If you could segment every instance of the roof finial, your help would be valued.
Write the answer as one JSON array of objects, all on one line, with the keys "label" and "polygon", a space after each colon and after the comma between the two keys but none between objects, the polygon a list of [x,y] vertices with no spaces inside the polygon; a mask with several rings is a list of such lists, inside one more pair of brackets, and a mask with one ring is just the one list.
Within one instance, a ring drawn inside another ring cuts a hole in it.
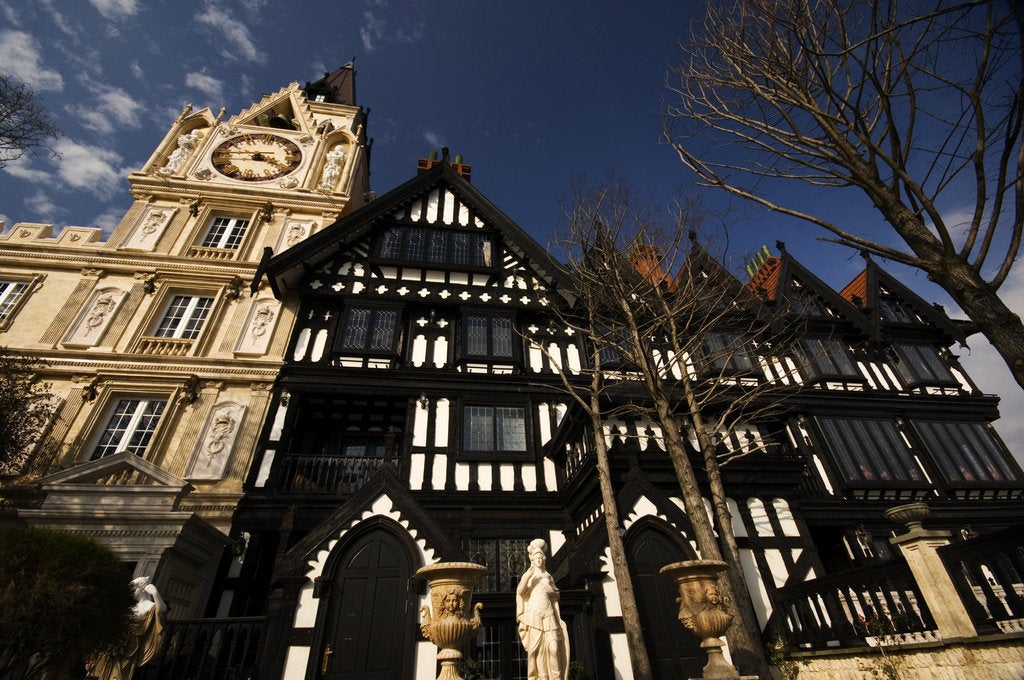
[{"label": "roof finial", "polygon": [[449,154],[450,156],[449,148],[446,146],[441,148],[442,156],[442,160],[445,162],[449,162]]},{"label": "roof finial", "polygon": [[776,247],[780,252],[785,253],[786,251],[785,244],[782,240],[777,240],[776,243]]}]

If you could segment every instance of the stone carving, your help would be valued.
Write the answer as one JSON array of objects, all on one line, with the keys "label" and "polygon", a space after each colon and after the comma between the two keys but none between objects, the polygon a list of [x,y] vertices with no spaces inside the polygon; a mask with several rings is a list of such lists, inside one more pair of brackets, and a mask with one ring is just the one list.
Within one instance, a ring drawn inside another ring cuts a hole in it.
[{"label": "stone carving", "polygon": [[124,291],[113,288],[107,288],[94,293],[92,298],[79,314],[78,318],[72,325],[62,342],[66,345],[85,346],[94,346],[100,342],[125,295]]},{"label": "stone carving", "polygon": [[567,628],[560,616],[559,601],[559,591],[552,576],[546,569],[547,543],[540,538],[532,540],[527,549],[531,565],[521,578],[516,595],[518,632],[527,655],[527,680],[567,680],[569,667],[569,646]]},{"label": "stone carving", "polygon": [[187,479],[214,480],[222,478],[239,432],[245,411],[245,407],[233,402],[219,404],[212,409],[207,419],[207,423],[198,440],[186,473]]},{"label": "stone carving", "polygon": [[342,145],[338,144],[331,151],[327,153],[327,161],[323,169],[320,182],[317,187],[318,191],[325,192],[332,192],[339,178],[343,159],[345,154]]},{"label": "stone carving", "polygon": [[149,577],[141,577],[132,580],[136,602],[132,612],[133,618],[129,634],[124,646],[120,649],[98,656],[86,664],[88,674],[101,680],[131,680],[135,669],[148,663],[158,652],[162,643],[164,614],[167,610],[167,606],[157,589],[152,583]]},{"label": "stone carving", "polygon": [[734,616],[726,610],[729,600],[721,594],[718,583],[718,574],[728,568],[726,563],[719,560],[690,560],[663,566],[659,572],[673,578],[679,593],[677,600],[679,607],[678,617],[682,624],[702,639],[701,648],[707,651],[708,661],[703,670],[702,678],[736,678],[740,677],[737,669],[725,659],[721,649],[724,643],[720,638],[726,634]]},{"label": "stone carving", "polygon": [[280,302],[276,300],[263,298],[255,301],[235,347],[235,352],[244,354],[261,355],[267,352],[279,314]]},{"label": "stone carving", "polygon": [[159,173],[165,175],[172,175],[178,171],[192,152],[198,145],[201,138],[201,132],[198,130],[194,130],[189,133],[179,136],[176,150],[170,154],[164,167],[159,169]]},{"label": "stone carving", "polygon": [[457,665],[462,656],[460,649],[478,630],[481,624],[480,611],[484,605],[478,603],[471,610],[472,587],[476,579],[487,572],[486,567],[469,562],[441,562],[420,568],[415,575],[429,581],[431,608],[422,607],[420,628],[423,636],[440,648],[436,658],[441,661],[441,672],[436,680],[462,680]]},{"label": "stone carving", "polygon": [[149,211],[132,231],[119,247],[124,248],[153,251],[161,235],[176,211],[165,209],[156,208]]},{"label": "stone carving", "polygon": [[88,335],[94,330],[104,324],[108,317],[116,308],[118,300],[116,296],[110,293],[105,293],[95,300],[86,317],[84,325],[85,325],[84,334]]},{"label": "stone carving", "polygon": [[309,236],[312,232],[315,223],[312,221],[287,220],[283,229],[277,245],[276,252],[281,252],[297,244]]}]

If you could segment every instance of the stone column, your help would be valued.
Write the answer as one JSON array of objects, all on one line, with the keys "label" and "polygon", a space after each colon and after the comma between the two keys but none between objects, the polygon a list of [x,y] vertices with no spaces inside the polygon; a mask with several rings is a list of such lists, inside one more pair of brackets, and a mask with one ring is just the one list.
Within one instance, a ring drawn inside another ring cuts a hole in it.
[{"label": "stone column", "polygon": [[[902,552],[926,604],[931,612],[939,633],[944,640],[977,636],[977,632],[946,569],[937,549],[949,543],[950,532],[943,530],[928,530],[923,528],[920,521],[927,513],[926,505],[922,517],[907,522],[908,532],[888,540]],[[893,516],[895,511],[911,506],[901,506],[886,513],[893,521],[903,521]],[[924,504],[911,504],[916,506]]]}]

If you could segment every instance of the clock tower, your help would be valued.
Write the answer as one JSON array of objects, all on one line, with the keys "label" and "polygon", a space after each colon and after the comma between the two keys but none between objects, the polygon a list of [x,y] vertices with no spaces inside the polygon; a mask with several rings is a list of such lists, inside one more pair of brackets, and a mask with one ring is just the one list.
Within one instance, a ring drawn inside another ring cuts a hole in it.
[{"label": "clock tower", "polygon": [[209,109],[194,111],[187,105],[141,170],[128,176],[135,204],[110,239],[121,249],[183,255],[205,260],[258,261],[265,245],[279,253],[363,204],[369,195],[365,111],[354,104],[354,68],[349,64],[304,87],[295,82],[227,120],[223,110],[215,117]]}]

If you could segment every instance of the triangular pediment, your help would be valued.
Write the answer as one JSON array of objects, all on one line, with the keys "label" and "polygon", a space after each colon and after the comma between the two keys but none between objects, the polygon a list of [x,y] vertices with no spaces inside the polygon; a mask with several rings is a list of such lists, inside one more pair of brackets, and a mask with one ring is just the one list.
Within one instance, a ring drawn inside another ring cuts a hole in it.
[{"label": "triangular pediment", "polygon": [[873,337],[875,332],[862,311],[816,276],[784,251],[779,257],[769,258],[761,267],[746,287],[765,302],[772,302],[804,317],[809,325],[817,321],[834,323],[841,320],[850,322],[861,331]]},{"label": "triangular pediment", "polygon": [[136,455],[125,451],[110,456],[87,462],[40,479],[39,483],[44,490],[73,485],[87,485],[164,487],[169,490],[180,491],[189,487],[189,483]]},{"label": "triangular pediment", "polygon": [[[546,303],[550,297],[569,295],[568,274],[551,255],[445,162],[441,163],[271,260],[266,271],[276,292],[303,291],[319,294],[358,292],[396,278],[411,282],[402,295],[436,296],[443,300],[458,294],[456,287],[433,285],[457,281],[474,288],[501,287],[518,290],[512,297],[525,305]],[[393,253],[382,245],[387,238],[396,239]],[[422,243],[409,245],[412,238],[425,239]],[[363,279],[357,284],[350,283],[355,276]]]},{"label": "triangular pediment", "polygon": [[382,518],[393,521],[404,528],[410,538],[424,552],[436,560],[455,561],[466,560],[466,555],[451,539],[449,535],[412,496],[397,477],[393,467],[386,465],[381,467],[353,497],[294,545],[277,563],[274,580],[299,577],[307,574],[312,564],[319,563],[321,568],[324,560],[337,541],[362,522]]},{"label": "triangular pediment", "polygon": [[231,118],[228,123],[238,126],[247,126],[299,131],[308,133],[315,130],[317,124],[305,95],[296,82],[287,87],[283,88],[276,93],[263,95],[262,100]]},{"label": "triangular pediment", "polygon": [[942,309],[928,303],[892,275],[881,268],[869,258],[866,268],[841,291],[842,296],[860,308],[870,324],[876,337],[881,337],[895,330],[928,327],[936,327],[951,339],[963,344],[967,343],[965,329],[948,317]]}]

